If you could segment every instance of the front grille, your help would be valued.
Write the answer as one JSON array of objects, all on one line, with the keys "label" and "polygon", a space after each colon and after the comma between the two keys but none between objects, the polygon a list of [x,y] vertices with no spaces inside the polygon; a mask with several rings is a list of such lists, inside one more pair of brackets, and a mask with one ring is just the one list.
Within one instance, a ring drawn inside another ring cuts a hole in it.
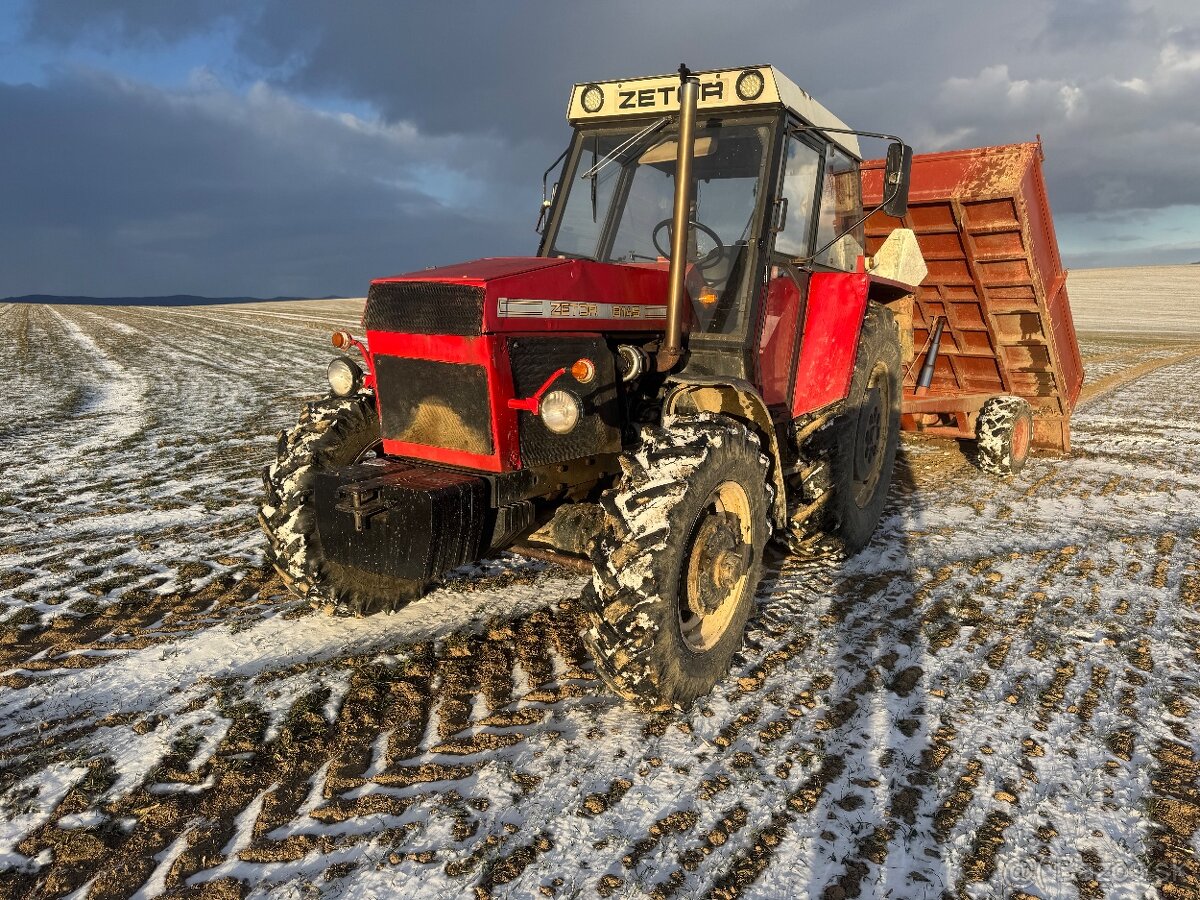
[{"label": "front grille", "polygon": [[484,289],[475,286],[415,281],[411,282],[385,282],[372,284],[369,290],[364,313],[364,325],[367,330],[407,333],[473,336],[481,334],[483,313]]},{"label": "front grille", "polygon": [[534,393],[557,368],[568,368],[582,356],[591,359],[596,366],[596,380],[588,385],[579,384],[569,374],[561,377],[553,387],[569,390],[579,396],[584,406],[584,416],[575,429],[565,435],[557,434],[546,428],[539,417],[522,412],[519,419],[519,437],[522,463],[526,466],[538,466],[621,450],[620,421],[614,357],[604,341],[596,338],[554,338],[512,338],[507,342],[516,396],[527,397]]},{"label": "front grille", "polygon": [[384,439],[486,455],[494,454],[486,369],[482,366],[378,355],[374,359]]}]

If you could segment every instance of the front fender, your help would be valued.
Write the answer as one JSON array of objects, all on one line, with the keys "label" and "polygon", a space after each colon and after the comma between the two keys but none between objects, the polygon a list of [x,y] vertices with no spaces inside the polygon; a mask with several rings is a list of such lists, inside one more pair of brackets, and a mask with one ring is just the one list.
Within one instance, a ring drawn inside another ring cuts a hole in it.
[{"label": "front fender", "polygon": [[748,381],[735,378],[711,378],[676,375],[669,378],[667,394],[662,407],[663,420],[680,413],[709,412],[724,414],[743,422],[757,434],[771,462],[771,478],[775,490],[771,510],[773,524],[778,530],[787,526],[787,501],[782,458],[774,423],[760,394]]}]

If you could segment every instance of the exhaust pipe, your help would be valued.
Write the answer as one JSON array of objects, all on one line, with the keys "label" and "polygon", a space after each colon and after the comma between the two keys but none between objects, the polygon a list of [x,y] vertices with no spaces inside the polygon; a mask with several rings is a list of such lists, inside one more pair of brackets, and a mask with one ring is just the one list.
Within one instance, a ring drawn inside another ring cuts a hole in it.
[{"label": "exhaust pipe", "polygon": [[661,372],[668,371],[677,365],[682,355],[682,325],[685,306],[689,301],[684,284],[691,208],[692,176],[696,114],[699,91],[699,81],[684,64],[680,65],[680,113],[672,226],[668,301],[666,315],[666,331],[656,359],[657,369]]}]

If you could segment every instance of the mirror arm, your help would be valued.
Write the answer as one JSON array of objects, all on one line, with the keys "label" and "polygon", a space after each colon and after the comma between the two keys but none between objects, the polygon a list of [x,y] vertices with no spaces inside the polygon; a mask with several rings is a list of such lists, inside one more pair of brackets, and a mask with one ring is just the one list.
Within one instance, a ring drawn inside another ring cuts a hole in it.
[{"label": "mirror arm", "polygon": [[[810,255],[802,258],[796,257],[793,261],[796,265],[807,267],[813,260],[835,244],[846,235],[864,223],[873,215],[884,208],[898,194],[900,185],[896,184],[890,195],[884,197],[880,204],[865,214],[852,225],[841,232],[833,239]],[[903,143],[903,139],[896,135],[850,129],[830,128],[811,126],[795,126],[788,129],[788,133],[807,131],[814,131],[822,133],[852,134],[858,136],[875,138]]]},{"label": "mirror arm", "polygon": [[795,264],[806,267],[815,259],[855,229],[864,223],[873,215],[884,208],[896,194],[899,189],[898,185],[893,191],[891,196],[887,197],[876,207],[866,213],[850,226],[839,233],[831,240],[807,257],[798,257],[792,259]]},{"label": "mirror arm", "polygon": [[552,171],[558,167],[563,161],[570,150],[569,145],[552,164],[547,169],[543,174],[542,183],[542,202],[537,221],[535,225],[535,233],[541,234],[542,232],[551,202],[548,198],[548,178]]},{"label": "mirror arm", "polygon": [[808,131],[814,131],[822,133],[852,134],[857,136],[875,138],[897,142],[904,143],[903,139],[896,135],[841,128],[833,128],[813,126],[794,126],[788,129],[788,133]]}]

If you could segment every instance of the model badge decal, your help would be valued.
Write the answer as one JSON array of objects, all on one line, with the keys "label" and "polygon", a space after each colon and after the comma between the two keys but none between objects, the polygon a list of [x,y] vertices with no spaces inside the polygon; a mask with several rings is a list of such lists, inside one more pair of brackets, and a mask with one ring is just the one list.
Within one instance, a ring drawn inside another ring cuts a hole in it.
[{"label": "model badge decal", "polygon": [[638,304],[595,303],[591,302],[498,298],[498,315],[502,318],[541,318],[662,320],[666,318],[666,306]]}]

